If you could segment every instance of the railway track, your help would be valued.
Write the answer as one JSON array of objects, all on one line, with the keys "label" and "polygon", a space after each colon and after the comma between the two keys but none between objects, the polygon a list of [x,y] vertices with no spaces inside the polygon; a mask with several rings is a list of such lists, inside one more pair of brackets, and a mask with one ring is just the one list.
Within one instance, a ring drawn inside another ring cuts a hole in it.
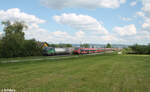
[{"label": "railway track", "polygon": [[59,55],[51,56],[47,56],[40,58],[35,58],[31,59],[33,58],[30,59],[18,60],[19,59],[15,60],[4,60],[0,61],[0,63],[12,63],[21,62],[34,61],[46,60],[50,60],[63,59],[76,58],[80,56],[85,56],[92,55],[103,54],[105,53],[91,53],[93,54],[89,54],[75,55]]}]

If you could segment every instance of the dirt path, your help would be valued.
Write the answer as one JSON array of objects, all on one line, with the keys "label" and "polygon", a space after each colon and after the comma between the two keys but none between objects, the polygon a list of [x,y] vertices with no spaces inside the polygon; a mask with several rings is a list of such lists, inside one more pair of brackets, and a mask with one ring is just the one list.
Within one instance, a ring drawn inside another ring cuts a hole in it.
[{"label": "dirt path", "polygon": [[5,60],[0,62],[3,63],[11,63],[20,62],[33,61],[46,60],[51,60],[58,59],[62,59],[73,58],[80,57],[78,56],[51,56],[49,57],[39,58],[31,59],[17,60]]}]

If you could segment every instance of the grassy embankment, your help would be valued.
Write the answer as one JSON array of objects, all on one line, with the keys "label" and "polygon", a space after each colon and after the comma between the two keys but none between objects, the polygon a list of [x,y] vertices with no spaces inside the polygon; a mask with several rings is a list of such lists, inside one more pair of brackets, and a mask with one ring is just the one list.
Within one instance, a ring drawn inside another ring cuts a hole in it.
[{"label": "grassy embankment", "polygon": [[0,90],[4,88],[14,89],[18,92],[150,92],[150,56],[146,55],[116,55],[107,54],[103,55],[87,56],[82,56],[77,58],[73,58],[58,60],[52,59],[54,60],[44,60],[24,62],[10,63],[0,63]]}]

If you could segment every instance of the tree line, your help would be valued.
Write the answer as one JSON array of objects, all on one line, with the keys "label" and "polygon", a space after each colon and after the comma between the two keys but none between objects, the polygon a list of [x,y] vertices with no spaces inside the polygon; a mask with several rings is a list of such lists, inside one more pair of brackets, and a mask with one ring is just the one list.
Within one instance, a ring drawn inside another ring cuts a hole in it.
[{"label": "tree line", "polygon": [[72,44],[48,44],[49,47],[53,47],[60,48],[68,47],[72,47]]},{"label": "tree line", "polygon": [[123,52],[127,54],[150,54],[150,44],[146,45],[142,45],[134,44],[136,45],[129,46],[129,47],[124,49]]}]

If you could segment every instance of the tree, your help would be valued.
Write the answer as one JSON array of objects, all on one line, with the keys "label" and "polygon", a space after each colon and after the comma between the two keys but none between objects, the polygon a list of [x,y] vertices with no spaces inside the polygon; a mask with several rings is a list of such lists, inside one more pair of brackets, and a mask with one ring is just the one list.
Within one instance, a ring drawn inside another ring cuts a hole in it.
[{"label": "tree", "polygon": [[1,23],[4,25],[4,31],[5,35],[4,36],[0,42],[0,56],[3,57],[16,57],[31,56],[37,56],[42,55],[42,48],[40,48],[37,41],[33,39],[29,40],[25,40],[25,36],[24,38],[25,32],[24,34],[23,30],[28,27],[23,23],[25,22],[18,22],[18,21],[11,23],[10,21],[6,21]]},{"label": "tree", "polygon": [[12,24],[10,21],[4,21],[3,20],[2,25],[4,25],[4,31],[5,35],[4,39],[8,39],[15,36],[18,40],[24,40],[25,39],[24,35],[25,35],[23,31],[24,28],[28,28],[27,27],[24,23],[25,22],[19,22],[17,21]]},{"label": "tree", "polygon": [[72,47],[72,44],[66,44],[66,47]]},{"label": "tree", "polygon": [[[0,38],[0,52],[3,50],[2,49],[2,40]],[[2,57],[2,53],[1,52],[0,55],[0,57]]]},{"label": "tree", "polygon": [[88,44],[80,44],[80,47],[85,48],[90,48],[90,45]]},{"label": "tree", "polygon": [[140,45],[136,44],[132,46],[129,47],[132,49],[132,50],[134,54],[149,54],[150,48],[150,46],[148,45]]},{"label": "tree", "polygon": [[22,56],[37,56],[42,55],[42,47],[40,47],[38,46],[38,42],[34,39],[30,39],[32,40],[25,40],[24,44],[22,45],[24,45],[23,54]]},{"label": "tree", "polygon": [[17,21],[13,23],[12,23],[9,21],[6,21],[2,22],[2,25],[4,25],[4,30],[3,30],[5,34],[3,38],[2,37],[2,41],[1,45],[2,43],[2,48],[1,52],[2,54],[3,52],[2,57],[13,57],[20,56],[21,54],[21,52],[23,48],[23,44],[25,39],[24,35],[25,35],[23,31],[24,28],[28,28],[27,27],[23,22],[17,22]]},{"label": "tree", "polygon": [[67,47],[72,47],[72,44],[49,44],[49,47],[54,47],[58,48],[58,47],[62,48]]},{"label": "tree", "polygon": [[109,42],[106,46],[106,48],[112,48],[111,44]]},{"label": "tree", "polygon": [[150,42],[147,47],[148,54],[150,54]]},{"label": "tree", "polygon": [[53,47],[59,47],[55,45],[57,44],[51,44],[48,46]]}]

